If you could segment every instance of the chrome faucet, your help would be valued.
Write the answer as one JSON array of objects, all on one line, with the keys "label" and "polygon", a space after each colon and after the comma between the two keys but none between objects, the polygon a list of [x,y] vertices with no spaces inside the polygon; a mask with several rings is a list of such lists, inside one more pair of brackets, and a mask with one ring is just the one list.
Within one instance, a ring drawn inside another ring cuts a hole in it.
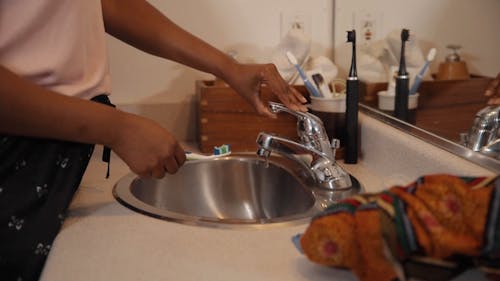
[{"label": "chrome faucet", "polygon": [[462,143],[467,147],[475,151],[478,151],[487,154],[496,158],[500,158],[500,106],[487,106],[477,113],[472,126],[468,133],[462,135]]},{"label": "chrome faucet", "polygon": [[[261,132],[258,136],[256,141],[259,147],[256,153],[262,157],[269,157],[273,150],[283,156],[298,162],[305,168],[318,185],[320,187],[332,190],[339,190],[351,188],[352,184],[349,174],[335,162],[335,151],[339,146],[339,141],[335,139],[330,143],[322,121],[316,116],[312,114],[291,110],[279,103],[269,102],[271,112],[275,113],[284,112],[291,114],[297,118],[297,133],[300,139],[300,143],[281,137],[267,133]],[[304,157],[304,155],[309,155],[312,157]]]}]

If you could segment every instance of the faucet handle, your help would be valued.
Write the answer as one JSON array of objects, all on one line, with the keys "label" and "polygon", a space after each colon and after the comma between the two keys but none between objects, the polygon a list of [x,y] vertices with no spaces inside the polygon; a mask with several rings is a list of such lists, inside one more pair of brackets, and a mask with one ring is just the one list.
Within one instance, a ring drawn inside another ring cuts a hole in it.
[{"label": "faucet handle", "polygon": [[320,151],[330,156],[332,151],[330,142],[322,121],[320,118],[313,114],[306,112],[301,112],[293,110],[288,108],[282,104],[274,102],[269,102],[270,110],[274,113],[282,112],[286,112],[296,117],[297,117],[297,133],[302,143],[308,146],[311,146]]},{"label": "faucet handle", "polygon": [[297,123],[299,134],[304,133],[308,135],[314,135],[319,134],[324,135],[324,128],[323,123],[320,118],[312,114],[307,112],[303,112],[292,110],[288,108],[284,105],[280,103],[272,102],[270,100],[269,105],[270,110],[274,113],[285,112],[290,114],[294,116],[298,119],[298,123]]},{"label": "faucet handle", "polygon": [[308,117],[307,113],[297,111],[289,109],[284,105],[280,103],[269,101],[269,107],[272,113],[286,112],[300,119],[301,118],[306,118]]},{"label": "faucet handle", "polygon": [[318,123],[322,125],[323,127],[323,123],[319,117],[308,112],[302,112],[293,110],[288,108],[284,105],[280,103],[269,101],[269,107],[272,113],[286,112],[296,117],[297,119],[302,120],[311,120],[309,121],[316,124]]}]

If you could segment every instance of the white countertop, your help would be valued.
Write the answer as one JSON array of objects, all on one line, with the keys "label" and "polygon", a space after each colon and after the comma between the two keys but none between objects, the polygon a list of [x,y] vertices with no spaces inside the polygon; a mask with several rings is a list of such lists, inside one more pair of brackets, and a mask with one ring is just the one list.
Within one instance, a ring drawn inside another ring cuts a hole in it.
[{"label": "white countertop", "polygon": [[[307,224],[295,226],[275,227],[260,229],[223,229],[186,225],[160,220],[136,213],[117,203],[111,193],[114,183],[121,177],[129,173],[128,167],[117,157],[113,158],[111,164],[111,179],[104,179],[106,165],[99,160],[100,153],[96,152],[85,175],[80,188],[70,208],[70,214],[55,242],[43,273],[42,280],[237,280],[356,280],[350,272],[314,265],[298,252],[291,241],[292,236],[305,230]],[[358,175],[354,174],[359,180],[374,183],[376,179],[368,180],[369,172],[361,170],[359,163],[354,170],[358,170]]]},{"label": "white countertop", "polygon": [[[109,280],[177,280],[181,281],[194,280],[319,280],[357,280],[350,272],[316,265],[310,262],[296,250],[291,240],[292,236],[305,230],[307,224],[292,226],[258,229],[223,229],[186,225],[160,220],[136,213],[119,204],[112,196],[112,186],[122,177],[129,173],[129,168],[113,154],[110,179],[105,179],[106,164],[100,161],[100,151],[96,151],[74,200],[71,205],[68,218],[54,243],[40,280],[48,281]],[[386,177],[380,177],[380,173],[371,162],[370,154],[365,150],[366,160],[361,160],[355,165],[344,165],[345,168],[359,180],[368,192],[375,192],[385,189],[398,180],[416,179],[412,173],[395,172]],[[362,142],[371,137],[370,130],[365,130]],[[372,122],[360,114],[360,120],[365,124]],[[477,272],[473,273],[475,280],[481,277]],[[477,167],[475,174],[483,171]],[[467,281],[467,275],[460,278]],[[385,126],[377,123],[373,126]],[[380,131],[375,128],[373,132]]]}]

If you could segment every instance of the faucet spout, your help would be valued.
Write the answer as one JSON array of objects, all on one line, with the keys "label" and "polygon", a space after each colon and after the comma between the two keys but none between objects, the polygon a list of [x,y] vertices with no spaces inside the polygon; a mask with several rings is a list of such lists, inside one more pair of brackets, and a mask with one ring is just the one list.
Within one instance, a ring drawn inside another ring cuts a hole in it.
[{"label": "faucet spout", "polygon": [[275,152],[287,158],[299,163],[304,169],[315,181],[319,187],[331,190],[340,190],[352,188],[352,183],[349,174],[340,166],[335,162],[335,150],[339,145],[338,140],[334,139],[330,143],[322,122],[318,117],[312,114],[290,110],[283,105],[278,103],[270,102],[270,108],[273,113],[284,112],[291,114],[297,118],[297,132],[300,139],[300,143],[282,137],[262,132],[258,134],[257,141],[258,147],[257,154],[262,157],[266,158],[270,156],[271,152]]},{"label": "faucet spout", "polygon": [[301,165],[306,173],[315,180],[319,187],[334,190],[339,190],[351,188],[352,184],[349,174],[342,169],[336,162],[335,159],[323,152],[319,151],[312,147],[301,144],[285,138],[266,133],[260,132],[256,141],[259,147],[257,154],[262,157],[269,157],[271,152],[275,152],[287,158],[297,162]]}]

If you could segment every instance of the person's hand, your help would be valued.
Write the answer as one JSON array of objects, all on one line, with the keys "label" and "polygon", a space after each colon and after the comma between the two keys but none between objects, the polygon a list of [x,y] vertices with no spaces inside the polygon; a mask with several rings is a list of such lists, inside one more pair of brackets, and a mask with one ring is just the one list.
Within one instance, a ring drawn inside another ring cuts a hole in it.
[{"label": "person's hand", "polygon": [[495,79],[490,82],[485,92],[485,96],[489,97],[488,104],[491,105],[500,105],[500,72]]},{"label": "person's hand", "polygon": [[164,177],[165,173],[175,174],[181,165],[182,166],[186,159],[184,151],[174,137],[167,131],[153,121],[142,117],[126,113],[124,113],[124,117],[118,126],[118,132],[113,142],[109,146],[129,167],[135,173],[144,179],[149,177],[160,178]]},{"label": "person's hand", "polygon": [[268,86],[272,93],[277,96],[282,103],[290,109],[299,111],[306,112],[308,108],[303,104],[307,101],[305,97],[294,88],[286,83],[282,78],[274,64],[236,64],[236,70],[231,75],[231,79],[228,79],[228,84],[241,95],[251,103],[259,114],[275,118],[275,114],[271,113],[268,107],[264,105],[259,95],[261,86],[264,84]]}]

